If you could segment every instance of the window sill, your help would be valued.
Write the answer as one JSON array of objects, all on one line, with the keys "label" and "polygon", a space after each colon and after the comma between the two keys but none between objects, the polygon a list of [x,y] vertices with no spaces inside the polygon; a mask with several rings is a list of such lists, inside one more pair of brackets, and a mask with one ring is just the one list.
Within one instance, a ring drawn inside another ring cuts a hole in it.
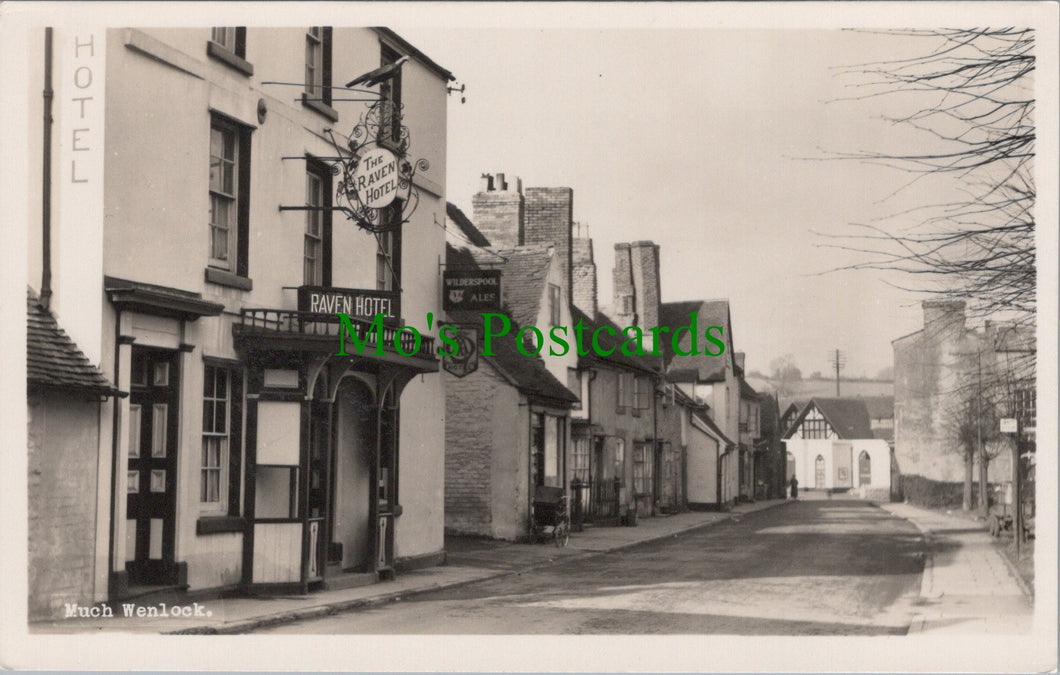
[{"label": "window sill", "polygon": [[196,523],[196,535],[206,535],[222,533],[231,533],[235,532],[240,533],[245,530],[245,522],[242,517],[234,516],[201,516]]},{"label": "window sill", "polygon": [[324,116],[333,122],[339,121],[339,115],[338,111],[321,101],[310,100],[305,92],[302,93],[302,102],[304,106]]},{"label": "window sill", "polygon": [[252,279],[245,277],[223,270],[207,267],[205,270],[205,280],[210,283],[234,288],[246,291],[251,291],[253,287]]},{"label": "window sill", "polygon": [[210,40],[207,44],[207,54],[234,69],[247,76],[252,76],[254,73],[254,68],[252,64],[228,49]]}]

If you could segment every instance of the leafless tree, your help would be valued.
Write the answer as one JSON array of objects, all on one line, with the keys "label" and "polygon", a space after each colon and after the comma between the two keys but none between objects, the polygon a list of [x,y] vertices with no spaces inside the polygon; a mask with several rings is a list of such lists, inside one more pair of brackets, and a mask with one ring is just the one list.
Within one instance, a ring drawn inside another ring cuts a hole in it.
[{"label": "leafless tree", "polygon": [[909,290],[967,302],[970,317],[1004,317],[1023,325],[1033,325],[1036,301],[1034,204],[1036,195],[1033,170],[1035,140],[1033,75],[1035,70],[1034,31],[1026,28],[887,31],[893,36],[923,40],[925,49],[916,57],[850,67],[842,75],[853,78],[857,101],[887,96],[918,102],[908,113],[886,119],[925,132],[930,140],[914,152],[847,152],[839,157],[889,165],[911,173],[909,185],[929,177],[953,179],[961,198],[917,207],[875,222],[856,224],[857,232],[837,235],[846,240],[830,245],[862,253],[864,259],[844,269],[873,269],[903,272],[909,281],[897,284]]}]

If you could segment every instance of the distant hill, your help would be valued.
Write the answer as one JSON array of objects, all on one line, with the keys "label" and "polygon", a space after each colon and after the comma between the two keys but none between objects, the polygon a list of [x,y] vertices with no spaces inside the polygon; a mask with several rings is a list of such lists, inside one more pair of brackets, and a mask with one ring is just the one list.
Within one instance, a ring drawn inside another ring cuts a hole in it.
[{"label": "distant hill", "polygon": [[[835,379],[807,378],[788,383],[789,391],[780,393],[779,400],[781,413],[785,410],[792,400],[806,401],[816,396],[825,397],[836,397]],[[840,397],[851,397],[894,396],[894,383],[890,380],[846,380],[840,379]],[[771,378],[756,376],[746,376],[746,381],[758,392],[778,392],[777,383]]]}]

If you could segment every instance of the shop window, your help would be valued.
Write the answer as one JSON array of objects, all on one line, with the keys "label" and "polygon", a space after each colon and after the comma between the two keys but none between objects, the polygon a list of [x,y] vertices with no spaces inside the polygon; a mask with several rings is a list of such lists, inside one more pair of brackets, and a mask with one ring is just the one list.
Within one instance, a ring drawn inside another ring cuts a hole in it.
[{"label": "shop window", "polygon": [[222,365],[205,364],[204,371],[203,412],[202,427],[202,448],[200,468],[200,502],[204,510],[216,511],[230,515],[239,515],[239,483],[241,460],[242,394],[242,374],[240,370]]},{"label": "shop window", "polygon": [[[211,122],[210,137],[209,194],[209,266],[242,277],[247,277],[248,266],[247,262],[249,214],[250,129],[215,114]],[[208,274],[207,279],[211,281],[219,281]]]},{"label": "shop window", "polygon": [[543,485],[555,487],[562,487],[562,480],[560,476],[560,458],[559,453],[561,444],[560,433],[560,419],[551,415],[545,415],[545,435],[543,468],[544,472]]}]

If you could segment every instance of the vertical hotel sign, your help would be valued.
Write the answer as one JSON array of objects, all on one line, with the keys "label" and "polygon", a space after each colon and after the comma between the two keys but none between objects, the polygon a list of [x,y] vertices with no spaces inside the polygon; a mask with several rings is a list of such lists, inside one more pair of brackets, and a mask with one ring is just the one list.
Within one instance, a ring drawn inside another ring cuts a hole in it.
[{"label": "vertical hotel sign", "polygon": [[103,271],[104,157],[104,126],[106,30],[100,27],[56,27],[53,40],[54,125],[52,129],[53,148],[52,179],[54,204],[52,217],[53,269],[62,273],[56,274],[53,301],[65,329],[94,364],[102,361],[102,297],[99,286]]}]

